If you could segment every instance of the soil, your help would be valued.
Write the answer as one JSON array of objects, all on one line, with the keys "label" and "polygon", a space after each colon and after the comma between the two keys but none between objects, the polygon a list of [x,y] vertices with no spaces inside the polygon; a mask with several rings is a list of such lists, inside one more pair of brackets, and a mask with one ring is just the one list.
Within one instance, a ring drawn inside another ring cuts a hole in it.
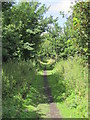
[{"label": "soil", "polygon": [[48,100],[49,106],[50,104],[50,113],[48,115],[49,118],[60,118],[60,120],[61,120],[61,114],[60,116],[59,111],[56,105],[56,103],[54,103],[54,101],[53,96],[52,96],[50,87],[48,83],[47,74],[47,72],[45,68],[44,71],[44,90]]}]

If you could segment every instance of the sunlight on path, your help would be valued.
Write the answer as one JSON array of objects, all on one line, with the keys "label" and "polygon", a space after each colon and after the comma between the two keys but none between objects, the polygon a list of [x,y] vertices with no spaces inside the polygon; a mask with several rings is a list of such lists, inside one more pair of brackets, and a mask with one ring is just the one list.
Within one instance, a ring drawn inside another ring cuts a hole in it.
[{"label": "sunlight on path", "polygon": [[[48,77],[48,75],[51,75],[55,73],[55,71],[53,70],[47,70],[46,72]],[[42,70],[38,72],[38,75],[43,75],[43,73],[44,75],[43,70]]]},{"label": "sunlight on path", "polygon": [[[62,117],[59,115],[59,111],[57,107],[56,103],[52,102],[54,103],[50,103],[50,112],[51,118],[60,118]],[[62,119],[60,119],[60,120],[61,120]]]},{"label": "sunlight on path", "polygon": [[49,106],[49,104],[45,103],[47,104],[43,103],[45,104],[39,104],[37,107],[38,114],[39,112],[42,116],[42,118],[48,118],[49,116],[50,111]]}]

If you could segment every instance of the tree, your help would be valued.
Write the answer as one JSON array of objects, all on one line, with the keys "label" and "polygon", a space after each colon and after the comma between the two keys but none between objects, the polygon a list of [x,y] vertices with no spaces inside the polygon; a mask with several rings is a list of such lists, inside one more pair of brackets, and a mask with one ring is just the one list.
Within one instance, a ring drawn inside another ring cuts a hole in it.
[{"label": "tree", "polygon": [[[89,14],[88,8],[89,10],[89,3],[87,2],[77,2],[72,8],[72,14],[68,17],[64,27],[63,34],[61,38],[64,44],[63,48],[62,55],[67,56],[69,55],[74,56],[74,54],[76,54],[85,55],[87,58],[88,54],[88,50],[89,38],[89,27],[88,23],[89,19],[88,13]],[[63,14],[65,13],[61,13]],[[66,15],[62,15],[64,16]]]},{"label": "tree", "polygon": [[87,54],[88,50],[89,36],[89,23],[88,25],[89,19],[89,5],[90,3],[88,2],[81,2],[77,3],[74,7],[73,14],[73,28],[77,33],[77,41],[80,53],[80,54],[85,55]]},{"label": "tree", "polygon": [[[5,61],[9,59],[13,59],[18,58],[27,59],[35,57],[39,48],[40,44],[42,43],[41,34],[47,30],[48,28],[48,24],[52,23],[53,21],[52,17],[46,18],[44,18],[44,13],[49,9],[44,6],[46,5],[41,5],[40,3],[31,1],[33,2],[20,3],[17,5],[12,6],[8,7],[9,8],[3,6],[3,33],[2,31],[3,39],[3,61]],[[6,3],[5,5],[7,6]]]}]

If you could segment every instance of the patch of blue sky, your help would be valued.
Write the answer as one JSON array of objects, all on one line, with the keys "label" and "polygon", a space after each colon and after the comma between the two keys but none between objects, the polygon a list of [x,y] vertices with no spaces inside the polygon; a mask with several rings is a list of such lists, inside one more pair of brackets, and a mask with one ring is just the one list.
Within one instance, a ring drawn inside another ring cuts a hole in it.
[{"label": "patch of blue sky", "polygon": [[63,25],[66,21],[67,20],[65,16],[65,18],[62,18],[61,14],[60,16],[60,11],[64,11],[65,13],[66,14],[67,14],[71,4],[71,2],[74,2],[74,0],[37,0],[43,4],[44,4],[48,7],[49,5],[50,7],[48,11],[45,15],[45,17],[47,17],[51,15],[52,16],[54,17],[52,18],[57,18],[58,16],[58,22],[61,27],[63,27]]},{"label": "patch of blue sky", "polygon": [[[50,15],[54,17],[52,18],[57,18],[58,16],[58,22],[61,27],[63,27],[64,23],[67,21],[66,17],[64,18],[62,18],[61,14],[60,16],[60,11],[64,11],[65,14],[67,14],[70,9],[71,3],[74,3],[71,5],[74,5],[76,3],[74,2],[79,0],[33,0],[34,1],[37,1],[41,3],[41,4],[45,4],[48,8],[50,6],[49,10],[48,10],[44,16],[47,17],[51,16]],[[17,2],[20,1],[24,1],[24,0],[16,0]],[[30,1],[28,2],[33,1],[31,0],[26,0],[25,1]]]}]

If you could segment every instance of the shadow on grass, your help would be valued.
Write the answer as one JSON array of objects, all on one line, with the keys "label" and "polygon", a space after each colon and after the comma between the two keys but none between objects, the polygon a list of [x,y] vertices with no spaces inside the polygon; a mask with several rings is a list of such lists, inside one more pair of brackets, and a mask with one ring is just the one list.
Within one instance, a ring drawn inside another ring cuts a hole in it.
[{"label": "shadow on grass", "polygon": [[45,114],[40,114],[39,111],[31,111],[25,110],[27,111],[23,110],[21,111],[19,111],[18,114],[15,114],[15,113],[12,115],[7,114],[9,115],[7,116],[3,116],[2,120],[6,120],[4,119],[8,120],[10,117],[10,120],[12,119],[16,119],[14,120],[18,119],[18,120],[26,118],[25,119],[29,118],[27,119],[34,118],[38,118],[36,119],[41,118],[43,118],[41,116]]},{"label": "shadow on grass", "polygon": [[[63,75],[61,75],[57,73],[53,73],[52,70],[52,68],[50,71],[45,68],[47,70],[46,77],[42,74],[37,75],[37,78],[35,78],[39,80],[36,80],[36,84],[34,81],[33,91],[31,88],[31,93],[30,93],[33,98],[31,98],[31,104],[35,106],[36,106],[41,103],[47,103],[47,104],[51,102],[49,101],[47,95],[48,94],[48,96],[51,96],[52,94],[53,102],[57,103],[55,102],[62,102],[64,100],[63,95],[63,93],[67,92],[66,91],[66,87],[64,83],[62,82],[64,82],[64,78]],[[48,92],[52,92],[51,93],[46,93]],[[47,89],[49,90],[44,90]],[[51,71],[51,75],[50,73]]]},{"label": "shadow on grass", "polygon": [[36,75],[34,80],[33,80],[32,84],[30,84],[29,88],[25,96],[25,98],[22,97],[22,95],[24,91],[24,90],[22,91],[22,86],[20,86],[21,90],[20,88],[11,98],[9,97],[5,98],[7,99],[3,98],[3,105],[2,103],[3,109],[3,117],[6,118],[17,118],[15,117],[20,118],[42,118],[43,114],[45,116],[42,112],[41,114],[37,108],[38,105],[43,103],[47,103],[47,98],[44,93],[44,88],[43,83],[44,85],[43,80],[43,76],[39,75]]},{"label": "shadow on grass", "polygon": [[55,103],[57,102],[61,102],[65,99],[63,97],[63,93],[65,93],[66,89],[65,84],[62,82],[64,82],[64,78],[63,75],[62,75],[55,73],[53,74],[52,75],[47,77],[49,85],[49,86],[51,89],[53,98]]},{"label": "shadow on grass", "polygon": [[[24,98],[23,99],[23,95],[22,95],[25,90],[24,91],[24,87],[22,91],[22,87],[21,85],[19,90],[17,90],[17,92],[12,97],[8,99],[7,97],[6,101],[9,101],[5,103],[7,104],[3,104],[3,117],[6,118],[17,118],[15,117],[20,118],[43,118],[41,117],[45,114],[43,114],[38,111],[37,106],[40,104],[47,104],[51,102],[49,101],[48,103],[48,98],[46,94],[45,93],[45,88],[44,84],[45,85],[44,77],[43,73],[42,75],[38,74],[40,75],[35,75],[35,76],[32,83],[30,85],[27,92],[24,94],[26,94]],[[47,84],[51,90],[52,96],[54,100],[54,102],[60,102],[62,101],[62,97],[61,97],[62,95],[65,91],[65,87],[63,83],[63,76],[60,77],[59,75],[55,73],[56,74],[51,74],[47,75],[47,82],[48,82]],[[53,70],[51,69],[53,68],[49,67],[50,70]],[[25,81],[28,83],[29,85],[29,81]],[[13,97],[16,96],[16,98]],[[47,69],[46,67],[45,69]],[[49,70],[48,71],[49,73]]]},{"label": "shadow on grass", "polygon": [[29,104],[29,103],[34,106],[36,107],[38,104],[43,103],[47,103],[47,98],[45,94],[44,93],[44,87],[43,76],[41,75],[37,75],[34,81],[34,82],[31,87],[30,90],[27,95],[26,99],[30,99],[31,100],[27,103]]},{"label": "shadow on grass", "polygon": [[54,69],[54,65],[42,65],[44,66],[39,66],[39,70],[45,70],[46,67],[46,70],[53,70]]}]

